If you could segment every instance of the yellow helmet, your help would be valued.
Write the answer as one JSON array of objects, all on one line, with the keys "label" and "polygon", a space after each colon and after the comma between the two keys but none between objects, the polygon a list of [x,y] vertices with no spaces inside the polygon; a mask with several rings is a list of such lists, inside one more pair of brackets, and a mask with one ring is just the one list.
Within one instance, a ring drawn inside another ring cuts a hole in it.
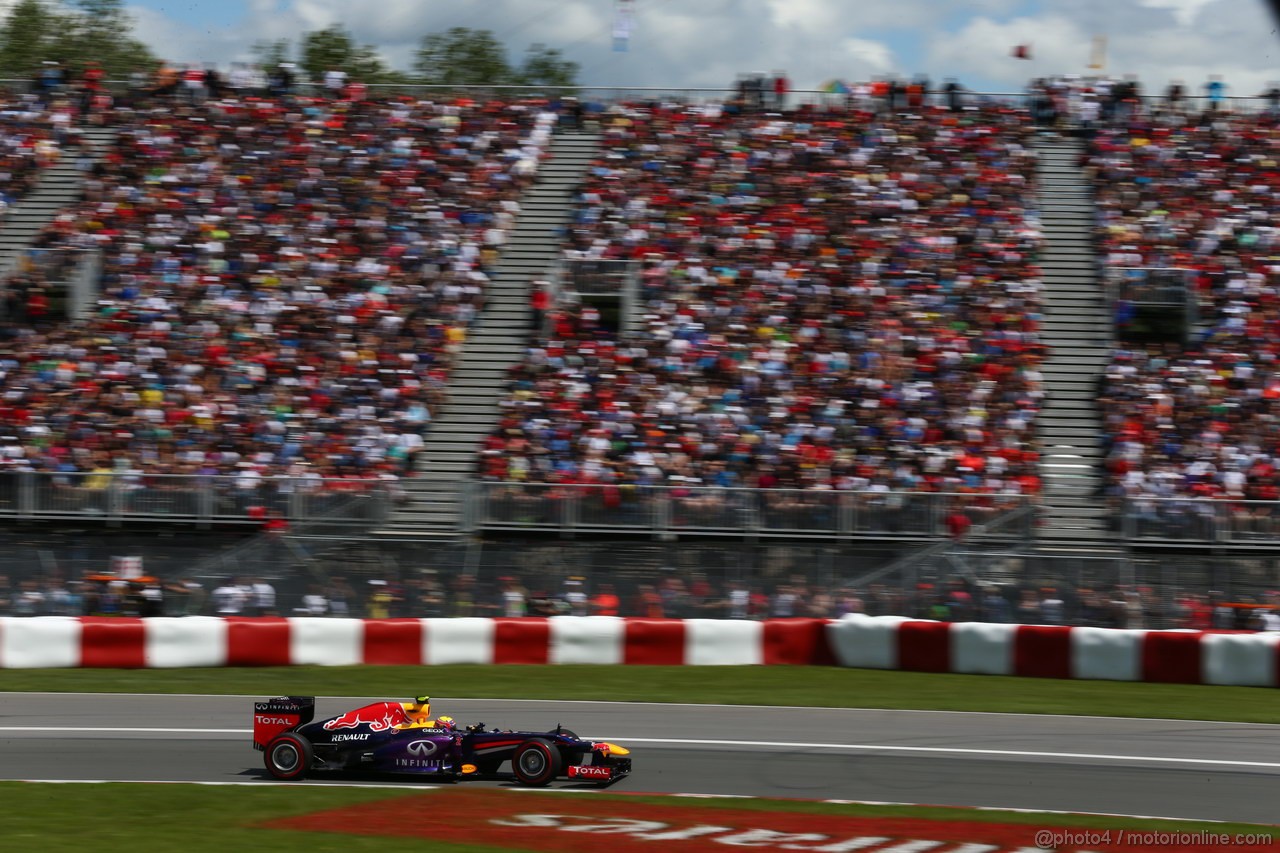
[{"label": "yellow helmet", "polygon": [[452,730],[456,727],[454,719],[449,716],[442,716],[436,719],[436,725],[441,728]]}]

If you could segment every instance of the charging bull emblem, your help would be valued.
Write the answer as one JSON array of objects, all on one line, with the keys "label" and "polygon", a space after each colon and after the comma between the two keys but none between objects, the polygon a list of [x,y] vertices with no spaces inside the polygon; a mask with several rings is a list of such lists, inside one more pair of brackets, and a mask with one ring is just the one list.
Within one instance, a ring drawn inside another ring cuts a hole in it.
[{"label": "charging bull emblem", "polygon": [[324,723],[323,728],[328,731],[352,729],[367,725],[372,732],[381,732],[389,730],[409,720],[403,709],[398,703],[378,703],[347,712]]}]

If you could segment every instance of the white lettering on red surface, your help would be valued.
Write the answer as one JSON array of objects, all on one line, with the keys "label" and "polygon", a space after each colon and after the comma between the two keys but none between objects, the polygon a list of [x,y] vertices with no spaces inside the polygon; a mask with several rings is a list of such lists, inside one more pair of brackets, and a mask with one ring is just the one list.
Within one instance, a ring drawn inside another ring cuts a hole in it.
[{"label": "white lettering on red surface", "polygon": [[[680,841],[700,838],[727,846],[806,851],[813,853],[851,853],[875,848],[877,853],[927,853],[984,853],[997,853],[1004,848],[996,845],[915,839],[898,839],[882,836],[863,836],[839,839],[820,833],[792,833],[760,828],[747,829],[708,825],[697,825],[681,828],[662,822],[636,819],[550,814],[520,814],[502,818],[489,819],[490,824],[507,827],[552,829],[564,832],[627,835],[639,841]],[[1034,853],[1027,848],[1010,849],[1010,853]]]},{"label": "white lettering on red surface", "polygon": [[654,821],[625,818],[608,818],[598,819],[592,818],[601,822],[585,825],[560,827],[561,831],[572,832],[606,834],[632,834],[640,832],[661,830],[666,828],[668,824]]},{"label": "white lettering on red surface", "polygon": [[[801,842],[806,841],[819,842],[829,840],[829,835],[813,833],[790,833],[764,829],[751,829],[738,832],[732,835],[714,839],[717,843],[731,846],[748,847],[762,847],[777,848],[787,842]],[[811,848],[795,848],[787,845],[789,849],[813,849]]]},{"label": "white lettering on red surface", "polygon": [[562,815],[548,814],[523,814],[504,819],[491,819],[490,823],[501,826],[553,828],[558,827],[560,820],[566,817]]},{"label": "white lettering on red surface", "polygon": [[650,841],[667,841],[688,840],[704,836],[735,831],[730,827],[708,825],[697,825],[697,826],[647,834],[639,834],[635,837],[641,840]]},{"label": "white lettering on red surface", "polygon": [[255,715],[255,723],[265,725],[291,725],[296,721],[286,718]]}]

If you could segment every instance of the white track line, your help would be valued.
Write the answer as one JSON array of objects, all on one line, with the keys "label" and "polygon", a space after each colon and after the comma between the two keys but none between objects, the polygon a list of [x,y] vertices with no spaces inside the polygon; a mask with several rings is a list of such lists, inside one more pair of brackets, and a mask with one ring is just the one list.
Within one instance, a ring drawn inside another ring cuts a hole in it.
[{"label": "white track line", "polygon": [[[585,740],[608,740],[620,743],[683,746],[728,746],[786,751],[800,749],[857,752],[882,752],[1036,758],[1084,759],[1098,761],[1280,769],[1280,763],[1236,760],[1091,753],[1083,753],[875,744],[818,743],[705,739],[683,739],[628,737],[624,735],[611,735],[606,738],[584,736]],[[252,729],[83,727],[74,727],[69,731],[88,734],[137,733],[188,734],[252,734]],[[9,726],[0,728],[0,732],[25,733],[67,733],[67,727],[33,727]]]},{"label": "white track line", "polygon": [[1153,762],[1157,763],[1246,767],[1280,769],[1280,763],[1229,760],[1130,755],[962,748],[867,744],[791,743],[723,740],[630,738],[619,735],[610,738],[620,743],[714,746],[771,747],[785,750],[796,749],[810,749],[842,751],[898,752],[911,753],[1002,756],[1017,757],[1082,759],[1121,762]]}]

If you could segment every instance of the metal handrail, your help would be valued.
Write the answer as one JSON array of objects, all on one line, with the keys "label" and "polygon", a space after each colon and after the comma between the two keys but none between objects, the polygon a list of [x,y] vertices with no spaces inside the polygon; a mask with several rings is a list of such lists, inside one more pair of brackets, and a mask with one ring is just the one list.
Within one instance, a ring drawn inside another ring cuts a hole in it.
[{"label": "metal handrail", "polygon": [[1280,546],[1280,501],[1247,500],[1228,497],[1208,498],[1184,497],[1124,496],[1120,509],[1123,538],[1128,542],[1173,540],[1206,544],[1264,546],[1270,544]]},{"label": "metal handrail", "polygon": [[[0,518],[95,520],[117,525],[127,520],[192,524],[262,524],[266,515],[273,512],[293,524],[310,521],[361,526],[386,517],[389,498],[387,487],[382,481],[357,481],[335,478],[303,478],[287,476],[266,476],[256,481],[235,475],[193,475],[124,471],[52,472],[30,471],[0,471]],[[352,506],[352,511],[334,513],[335,507]]]},{"label": "metal handrail", "polygon": [[[945,539],[930,545],[920,550],[907,553],[883,566],[851,580],[846,581],[846,585],[861,588],[896,573],[919,566],[928,560],[938,557],[945,557],[973,542],[980,540],[986,540],[994,536],[993,528],[1006,526],[1011,523],[1035,520],[1036,508],[1028,504],[1009,511],[1000,516],[972,529],[964,539]],[[1027,529],[1026,536],[1031,533]]]},{"label": "metal handrail", "polygon": [[[985,498],[1000,518],[979,520],[994,523],[1013,510],[1031,508],[1033,498],[1023,495],[983,495],[925,492],[870,492],[701,486],[659,486],[521,483],[505,481],[479,481],[468,491],[466,516],[474,529],[499,531],[537,530],[570,534],[575,532],[647,534],[668,538],[678,535],[821,536],[834,539],[858,536],[922,539],[947,537],[945,508],[954,504],[971,513],[985,509],[974,502]],[[1012,539],[1029,536],[1027,529],[1003,534]]]}]

